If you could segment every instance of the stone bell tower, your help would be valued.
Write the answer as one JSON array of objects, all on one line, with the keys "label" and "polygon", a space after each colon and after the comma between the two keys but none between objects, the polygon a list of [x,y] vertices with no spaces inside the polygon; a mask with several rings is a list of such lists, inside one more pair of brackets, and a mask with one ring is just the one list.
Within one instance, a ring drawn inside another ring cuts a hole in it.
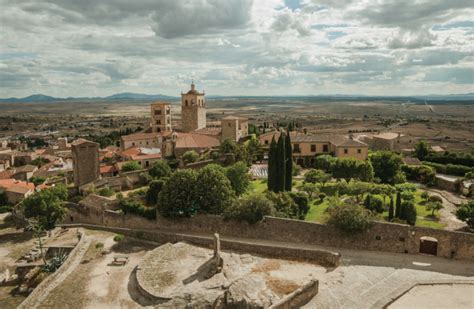
[{"label": "stone bell tower", "polygon": [[206,127],[206,114],[204,92],[200,93],[195,88],[194,81],[191,85],[191,89],[186,93],[181,93],[182,103],[182,109],[181,113],[182,121],[182,127],[183,131],[187,132],[192,131]]}]

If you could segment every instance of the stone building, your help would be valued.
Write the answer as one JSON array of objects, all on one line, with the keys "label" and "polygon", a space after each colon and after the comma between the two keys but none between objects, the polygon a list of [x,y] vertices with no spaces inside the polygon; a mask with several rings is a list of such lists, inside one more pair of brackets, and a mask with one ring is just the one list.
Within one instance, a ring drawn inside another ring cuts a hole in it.
[{"label": "stone building", "polygon": [[71,143],[71,147],[73,160],[73,165],[74,183],[76,187],[79,187],[90,182],[97,180],[100,176],[99,149],[99,144],[94,142],[89,141],[84,139],[79,139]]},{"label": "stone building", "polygon": [[242,138],[248,135],[248,119],[239,117],[232,116],[228,116],[221,119],[221,139],[223,140],[227,139],[231,139],[235,141],[239,141]]},{"label": "stone building", "polygon": [[181,113],[182,121],[182,127],[183,131],[187,132],[197,130],[206,127],[206,117],[205,94],[204,92],[200,93],[195,88],[194,81],[191,85],[191,89],[186,93],[181,93],[181,105],[182,109]]},{"label": "stone building", "polygon": [[171,121],[171,107],[169,103],[161,102],[151,103],[151,121],[150,126],[153,133],[157,133],[164,132],[172,130]]}]

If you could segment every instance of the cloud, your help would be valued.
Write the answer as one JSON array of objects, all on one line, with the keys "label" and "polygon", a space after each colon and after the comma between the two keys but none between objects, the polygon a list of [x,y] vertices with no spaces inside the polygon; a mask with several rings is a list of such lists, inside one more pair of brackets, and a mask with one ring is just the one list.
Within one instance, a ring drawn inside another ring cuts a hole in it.
[{"label": "cloud", "polygon": [[272,24],[271,29],[277,32],[285,32],[289,30],[294,30],[301,36],[308,36],[311,32],[310,28],[305,25],[303,20],[304,16],[299,11],[293,11],[287,8],[286,8],[279,12]]}]

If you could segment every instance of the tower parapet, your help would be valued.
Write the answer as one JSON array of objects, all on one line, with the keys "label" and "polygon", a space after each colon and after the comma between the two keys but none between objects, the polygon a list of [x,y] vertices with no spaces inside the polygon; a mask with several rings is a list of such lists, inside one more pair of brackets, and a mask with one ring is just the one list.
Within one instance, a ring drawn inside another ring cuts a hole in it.
[{"label": "tower parapet", "polygon": [[183,131],[192,131],[206,127],[206,121],[205,94],[204,92],[200,93],[200,92],[196,90],[194,82],[193,82],[189,91],[181,94],[181,98],[182,104],[181,103],[182,110],[181,114],[182,118],[182,125]]}]

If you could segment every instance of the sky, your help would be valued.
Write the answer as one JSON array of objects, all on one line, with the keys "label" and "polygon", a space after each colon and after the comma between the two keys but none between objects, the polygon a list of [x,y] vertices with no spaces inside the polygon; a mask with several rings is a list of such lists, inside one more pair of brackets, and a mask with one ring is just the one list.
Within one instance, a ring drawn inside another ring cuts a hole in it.
[{"label": "sky", "polygon": [[130,92],[178,96],[194,80],[198,89],[212,95],[324,95],[331,94],[398,95],[446,94],[474,92],[474,3],[469,0],[199,0],[0,0],[0,97],[21,97],[39,93],[59,97],[105,96],[121,92]]}]

